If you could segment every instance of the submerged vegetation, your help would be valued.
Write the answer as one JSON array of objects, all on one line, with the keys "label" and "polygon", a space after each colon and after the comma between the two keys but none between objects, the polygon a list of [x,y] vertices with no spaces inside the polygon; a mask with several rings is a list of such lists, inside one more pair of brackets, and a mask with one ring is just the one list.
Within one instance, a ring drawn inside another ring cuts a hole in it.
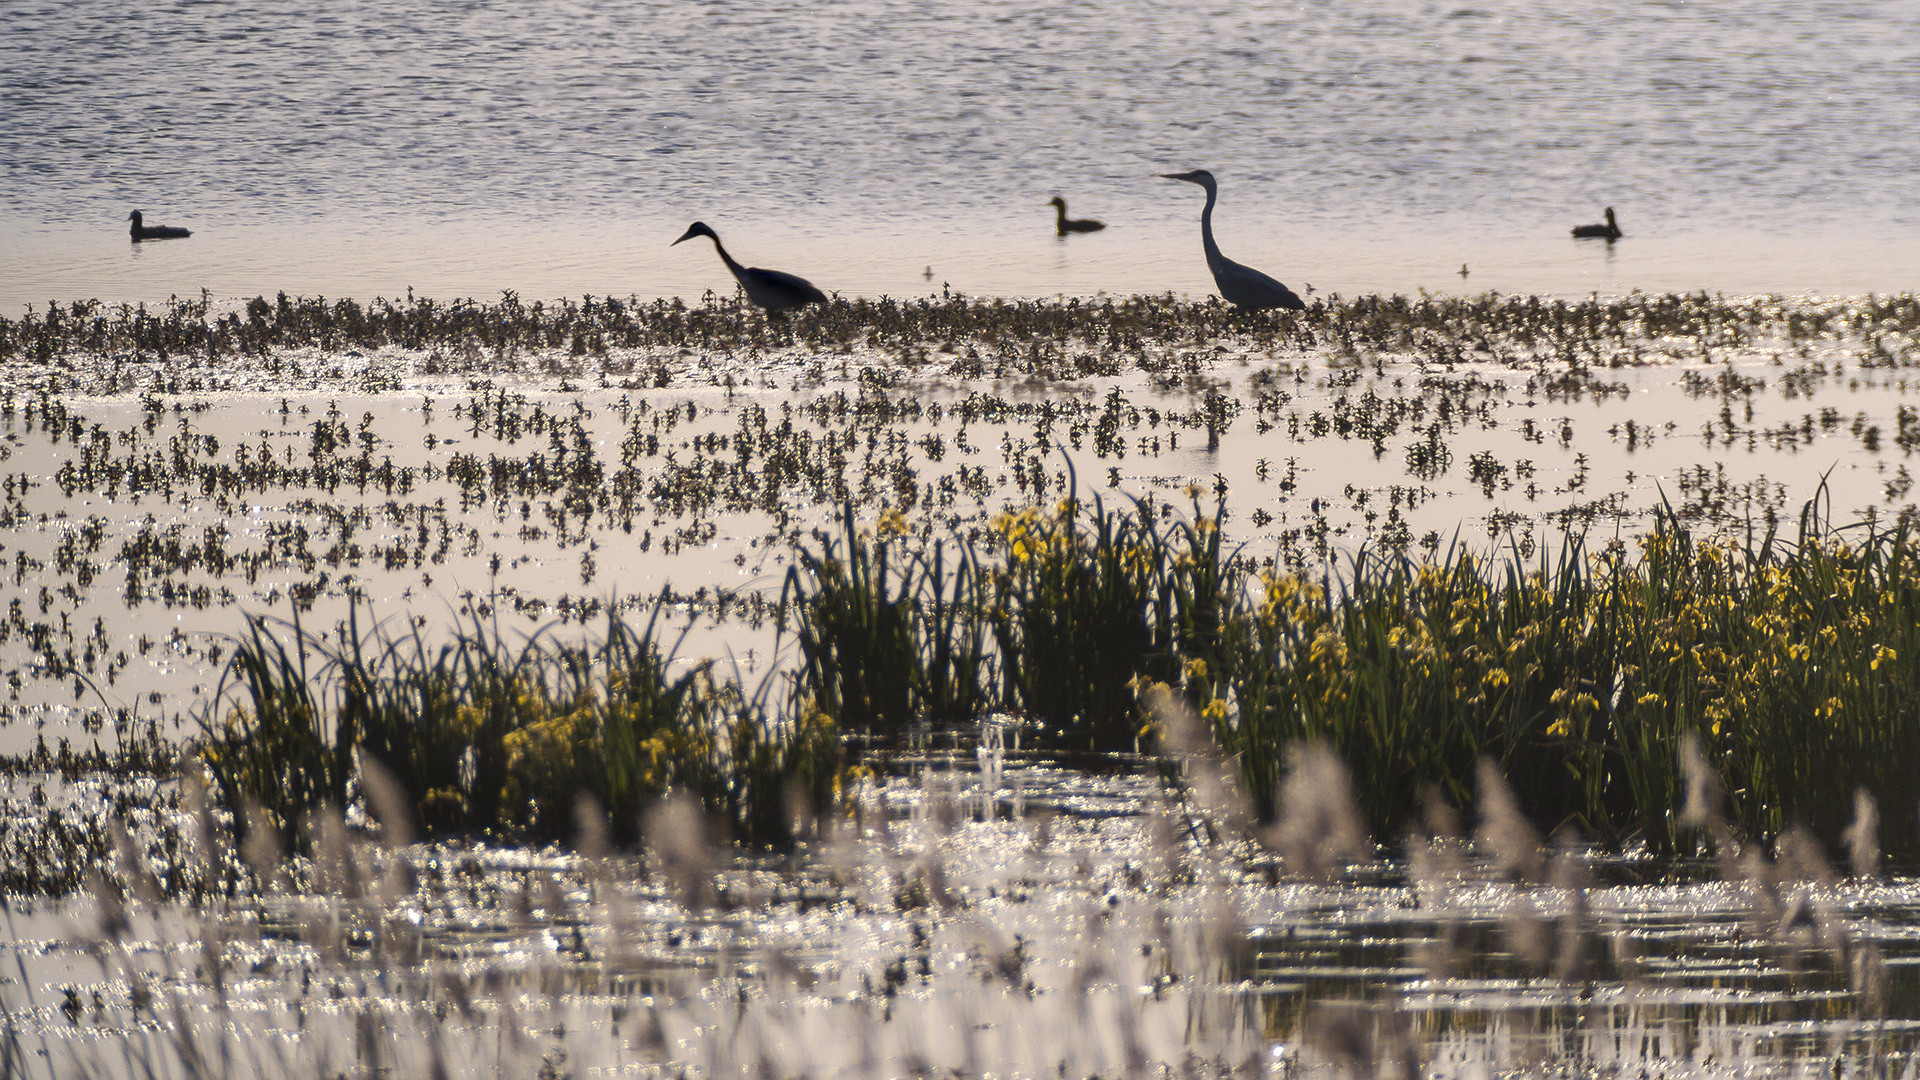
[{"label": "submerged vegetation", "polygon": [[[871,354],[894,370],[874,373],[888,379],[912,376],[1081,378],[1139,370],[1174,373],[1196,370],[1204,349],[1313,350],[1332,358],[1366,362],[1378,356],[1443,367],[1482,362],[1506,366],[1554,365],[1556,375],[1661,362],[1688,351],[1857,340],[1872,343],[1864,362],[1902,363],[1898,347],[1920,332],[1920,301],[1910,294],[1822,304],[1691,294],[1572,301],[1528,296],[1331,298],[1306,312],[1244,314],[1217,302],[1192,303],[1161,296],[1045,301],[970,298],[955,294],[919,299],[835,300],[774,321],[738,300],[691,306],[677,298],[646,301],[608,297],[525,302],[509,291],[496,303],[414,297],[361,301],[315,297],[257,297],[227,311],[203,295],[157,308],[72,301],[0,321],[0,364],[47,363],[86,383],[105,375],[125,389],[144,389],[155,372],[145,365],[176,361],[166,382],[215,389],[235,377],[235,361],[265,362],[267,374],[297,381],[318,373],[280,358],[300,349],[339,356],[390,348],[419,353],[422,374],[498,374],[528,360],[552,374],[596,374],[633,389],[672,382],[674,349],[764,354],[784,347],[823,357]],[[94,357],[113,362],[105,371],[80,370],[74,362]],[[374,373],[364,390],[398,387]]]}]

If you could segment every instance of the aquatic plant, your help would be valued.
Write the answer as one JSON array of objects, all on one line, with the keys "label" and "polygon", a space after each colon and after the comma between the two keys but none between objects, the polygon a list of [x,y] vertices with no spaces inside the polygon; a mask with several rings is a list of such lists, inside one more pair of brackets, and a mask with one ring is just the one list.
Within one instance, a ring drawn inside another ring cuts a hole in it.
[{"label": "aquatic plant", "polygon": [[786,578],[779,609],[791,615],[793,639],[800,655],[795,675],[799,694],[809,707],[834,718],[839,730],[890,745],[911,732],[971,723],[999,705],[982,608],[986,599],[976,559],[956,545],[937,542],[926,548],[913,547],[905,517],[897,509],[884,510],[870,529],[860,528],[850,502],[841,509],[842,535],[819,550],[802,549]]},{"label": "aquatic plant", "polygon": [[231,672],[204,718],[202,757],[231,809],[262,808],[273,828],[305,835],[309,817],[360,795],[360,755],[370,757],[399,789],[414,827],[433,835],[484,835],[522,842],[570,834],[579,799],[592,797],[616,822],[615,839],[632,839],[644,808],[671,792],[686,793],[749,844],[781,844],[805,823],[794,812],[824,813],[839,784],[841,761],[835,728],[823,713],[779,717],[736,677],[715,678],[712,660],[679,671],[657,609],[637,628],[610,611],[602,637],[580,644],[555,642],[536,632],[515,646],[472,609],[449,641],[434,646],[415,623],[397,635],[382,623],[362,629],[358,606],[332,640],[305,632],[296,620],[274,631],[257,618],[233,652]]}]

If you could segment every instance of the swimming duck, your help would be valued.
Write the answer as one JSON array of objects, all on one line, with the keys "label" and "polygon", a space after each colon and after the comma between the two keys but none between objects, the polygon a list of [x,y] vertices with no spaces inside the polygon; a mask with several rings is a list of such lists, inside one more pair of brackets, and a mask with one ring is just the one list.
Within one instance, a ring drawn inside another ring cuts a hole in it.
[{"label": "swimming duck", "polygon": [[1057,235],[1064,236],[1070,233],[1082,233],[1102,230],[1107,226],[1102,222],[1090,219],[1071,219],[1067,217],[1067,207],[1063,198],[1056,196],[1051,199],[1049,204],[1057,210],[1056,228]]},{"label": "swimming duck", "polygon": [[184,238],[191,235],[190,230],[183,228],[168,226],[147,226],[143,225],[142,210],[133,210],[129,218],[131,225],[130,232],[132,240],[136,242],[155,239]]},{"label": "swimming duck", "polygon": [[1605,223],[1581,225],[1572,229],[1572,236],[1576,238],[1599,238],[1611,241],[1617,239],[1623,235],[1617,224],[1613,208],[1609,207],[1605,210]]}]

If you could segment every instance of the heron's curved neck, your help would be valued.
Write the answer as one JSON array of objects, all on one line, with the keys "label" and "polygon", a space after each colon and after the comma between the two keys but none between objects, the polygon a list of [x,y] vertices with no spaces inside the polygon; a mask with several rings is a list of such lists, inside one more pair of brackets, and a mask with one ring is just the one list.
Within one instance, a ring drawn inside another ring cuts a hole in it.
[{"label": "heron's curved neck", "polygon": [[719,256],[737,279],[744,280],[743,275],[745,268],[729,255],[716,235],[708,236],[713,242]]},{"label": "heron's curved neck", "polygon": [[1211,222],[1211,218],[1217,198],[1217,188],[1211,185],[1205,185],[1206,198],[1201,217],[1204,252],[1210,269],[1216,268],[1223,258],[1215,240]]}]

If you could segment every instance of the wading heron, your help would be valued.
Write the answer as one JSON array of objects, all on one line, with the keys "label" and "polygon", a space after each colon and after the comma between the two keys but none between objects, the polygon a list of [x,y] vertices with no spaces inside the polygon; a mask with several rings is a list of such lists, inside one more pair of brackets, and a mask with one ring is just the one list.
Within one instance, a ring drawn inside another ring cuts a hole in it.
[{"label": "wading heron", "polygon": [[718,254],[746,293],[750,301],[771,313],[815,303],[825,303],[827,298],[821,290],[800,277],[779,271],[743,266],[730,256],[713,230],[703,222],[694,222],[673,245],[701,236],[711,238]]},{"label": "wading heron", "polygon": [[1208,170],[1195,170],[1187,173],[1159,174],[1165,178],[1198,184],[1206,191],[1206,202],[1201,215],[1202,240],[1207,263],[1222,297],[1235,306],[1247,309],[1283,308],[1302,311],[1306,304],[1284,285],[1260,272],[1227,259],[1219,250],[1213,235],[1211,217],[1217,198],[1217,181]]}]

